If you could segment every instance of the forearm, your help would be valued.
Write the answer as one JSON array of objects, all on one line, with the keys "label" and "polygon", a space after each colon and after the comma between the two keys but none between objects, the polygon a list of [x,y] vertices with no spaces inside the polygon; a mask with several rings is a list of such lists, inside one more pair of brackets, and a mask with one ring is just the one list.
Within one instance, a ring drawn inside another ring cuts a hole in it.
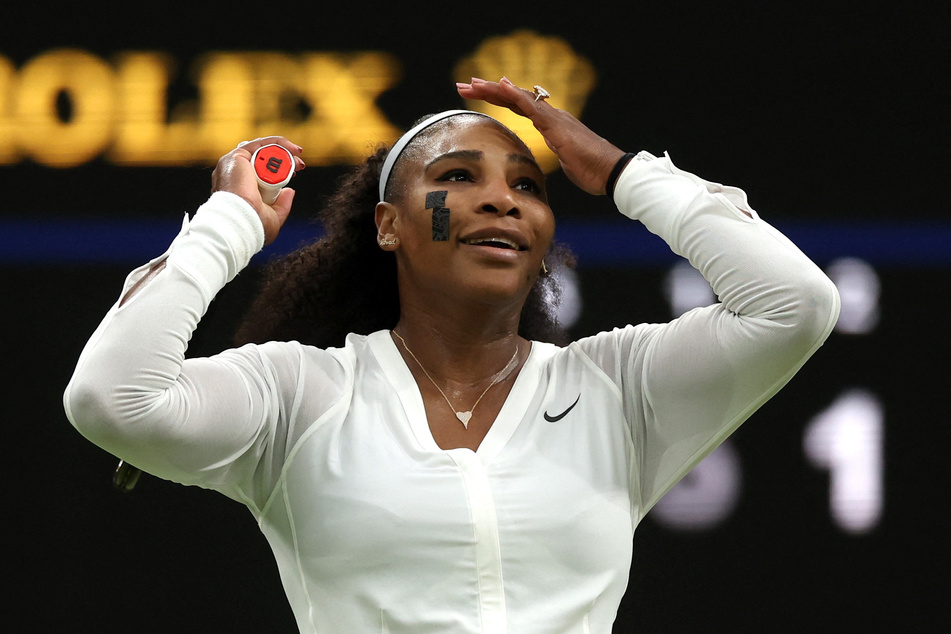
[{"label": "forearm", "polygon": [[640,220],[651,232],[663,238],[674,252],[686,258],[710,283],[725,309],[739,316],[772,321],[779,325],[792,327],[803,339],[813,341],[828,334],[838,312],[838,296],[834,285],[815,264],[784,236],[759,218],[749,205],[743,190],[705,181],[675,167],[667,156],[649,160],[642,154],[632,161],[619,178],[615,191],[615,200],[624,215]]}]

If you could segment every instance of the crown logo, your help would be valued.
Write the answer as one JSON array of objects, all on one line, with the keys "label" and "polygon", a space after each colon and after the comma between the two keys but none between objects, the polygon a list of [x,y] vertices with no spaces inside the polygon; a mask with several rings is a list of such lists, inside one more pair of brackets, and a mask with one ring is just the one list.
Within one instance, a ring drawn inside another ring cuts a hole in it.
[{"label": "crown logo", "polygon": [[[520,30],[509,35],[487,38],[472,55],[460,61],[454,70],[456,81],[468,82],[472,76],[496,81],[504,75],[518,86],[529,89],[539,84],[552,94],[547,102],[554,107],[565,110],[579,118],[587,98],[595,84],[594,67],[588,60],[576,54],[567,42],[557,37],[545,37],[529,30]],[[530,148],[543,170],[548,172],[558,168],[558,160],[529,120],[506,109],[475,100],[466,100],[466,108],[493,116],[515,132]]]}]

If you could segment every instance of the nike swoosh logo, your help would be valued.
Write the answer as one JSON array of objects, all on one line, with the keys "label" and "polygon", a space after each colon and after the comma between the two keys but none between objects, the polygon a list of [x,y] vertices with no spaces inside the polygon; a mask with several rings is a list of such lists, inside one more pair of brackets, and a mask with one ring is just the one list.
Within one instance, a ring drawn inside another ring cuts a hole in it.
[{"label": "nike swoosh logo", "polygon": [[548,422],[553,423],[559,421],[563,418],[576,406],[580,399],[580,392],[575,401],[565,410],[559,414],[554,416],[550,415],[546,412],[544,414],[544,419]]}]

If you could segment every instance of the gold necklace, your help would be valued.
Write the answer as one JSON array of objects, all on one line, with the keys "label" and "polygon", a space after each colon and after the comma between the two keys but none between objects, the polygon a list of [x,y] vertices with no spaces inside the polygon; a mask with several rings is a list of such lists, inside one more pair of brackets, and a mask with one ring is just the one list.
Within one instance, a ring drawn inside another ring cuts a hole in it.
[{"label": "gold necklace", "polygon": [[403,346],[427,377],[437,389],[446,401],[457,418],[467,430],[469,421],[476,407],[488,391],[495,385],[509,376],[514,368],[513,364],[516,361],[518,353],[518,342],[512,357],[505,366],[495,376],[476,401],[468,411],[457,411],[445,393],[439,386],[409,347],[402,336],[394,330],[393,334],[399,339]]}]

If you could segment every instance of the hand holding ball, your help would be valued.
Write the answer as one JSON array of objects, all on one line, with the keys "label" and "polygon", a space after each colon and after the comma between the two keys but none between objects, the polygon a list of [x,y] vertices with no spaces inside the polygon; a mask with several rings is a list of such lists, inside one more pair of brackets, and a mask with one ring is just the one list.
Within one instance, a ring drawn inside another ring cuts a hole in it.
[{"label": "hand holding ball", "polygon": [[257,179],[263,202],[270,205],[275,202],[282,188],[289,183],[295,172],[295,163],[292,154],[279,144],[269,144],[259,148],[252,154],[251,161]]}]

